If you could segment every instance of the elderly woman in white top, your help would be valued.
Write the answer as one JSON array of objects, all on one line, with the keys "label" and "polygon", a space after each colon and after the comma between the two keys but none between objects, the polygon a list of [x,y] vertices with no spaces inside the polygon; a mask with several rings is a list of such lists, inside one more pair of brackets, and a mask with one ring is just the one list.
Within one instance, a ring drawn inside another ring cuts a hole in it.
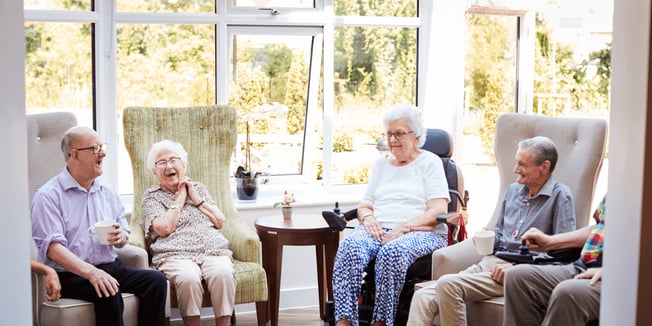
[{"label": "elderly woman in white top", "polygon": [[147,158],[147,166],[151,169],[160,183],[147,189],[143,195],[144,225],[147,240],[150,244],[153,264],[166,276],[175,287],[181,316],[186,326],[200,324],[201,307],[203,294],[202,279],[205,281],[213,304],[216,325],[228,325],[234,308],[236,284],[232,259],[232,253],[228,248],[228,241],[221,232],[225,218],[218,206],[214,203],[205,186],[198,182],[192,181],[186,174],[187,153],[181,144],[167,139],[152,145]]},{"label": "elderly woman in white top", "polygon": [[358,324],[357,302],[361,289],[364,269],[372,259],[376,258],[375,272],[376,294],[372,321],[374,325],[393,325],[398,302],[408,268],[416,259],[447,245],[447,226],[436,221],[438,215],[446,213],[449,200],[448,187],[440,157],[419,148],[425,143],[426,131],[419,109],[409,105],[400,105],[392,108],[383,117],[390,154],[380,157],[375,164],[364,196],[357,209],[359,224],[341,243],[336,256],[333,279],[335,314],[336,326]]}]

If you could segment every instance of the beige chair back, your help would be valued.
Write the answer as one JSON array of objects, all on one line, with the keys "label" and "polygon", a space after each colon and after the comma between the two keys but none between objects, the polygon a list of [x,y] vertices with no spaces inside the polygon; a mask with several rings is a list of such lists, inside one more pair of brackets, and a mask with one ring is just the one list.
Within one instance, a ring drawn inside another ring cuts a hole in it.
[{"label": "beige chair back", "polygon": [[51,178],[59,173],[63,170],[65,163],[60,144],[63,135],[68,129],[77,125],[77,121],[76,117],[72,112],[50,112],[46,113],[30,114],[26,116],[27,123],[28,155],[28,170],[29,196],[30,202],[36,190],[44,184]]},{"label": "beige chair back", "polygon": [[607,134],[607,124],[605,120],[596,118],[549,117],[536,115],[526,114],[507,113],[499,116],[496,123],[495,142],[494,147],[500,179],[500,185],[497,204],[492,217],[487,226],[491,228],[495,225],[502,198],[507,187],[516,180],[513,170],[515,157],[519,141],[536,136],[547,136],[555,143],[559,157],[553,176],[557,180],[569,186],[573,195],[578,227],[588,225],[593,210],[592,203],[596,184],[605,153]]},{"label": "beige chair back", "polygon": [[228,223],[231,218],[239,217],[234,205],[230,189],[229,179],[230,159],[236,143],[237,131],[237,114],[234,107],[222,105],[175,108],[159,108],[129,107],[123,111],[123,121],[126,147],[131,159],[134,181],[133,208],[130,226],[132,230],[131,244],[145,248],[143,226],[142,195],[147,188],[158,183],[151,169],[146,168],[146,158],[149,150],[153,144],[164,139],[168,139],[181,143],[188,154],[187,175],[207,186],[210,194],[227,217],[227,224],[224,229],[226,237],[230,239]]}]

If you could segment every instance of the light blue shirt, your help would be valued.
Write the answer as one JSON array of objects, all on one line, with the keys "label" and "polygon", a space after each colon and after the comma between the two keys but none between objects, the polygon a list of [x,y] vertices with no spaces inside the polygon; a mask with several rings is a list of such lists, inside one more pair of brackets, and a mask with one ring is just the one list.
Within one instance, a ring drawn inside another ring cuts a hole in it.
[{"label": "light blue shirt", "polygon": [[495,246],[501,246],[507,249],[515,250],[519,247],[523,233],[534,227],[549,235],[568,232],[576,229],[576,219],[572,193],[569,187],[553,179],[549,178],[536,195],[530,199],[528,188],[524,185],[516,183],[511,184],[504,194],[495,228],[496,235]]},{"label": "light blue shirt", "polygon": [[71,176],[66,167],[62,172],[48,181],[45,185],[38,189],[32,201],[31,210],[32,235],[38,250],[38,261],[43,262],[59,271],[65,270],[53,261],[47,258],[47,251],[51,243],[59,242],[79,258],[93,265],[112,262],[117,258],[112,245],[103,245],[95,238],[89,234],[89,227],[100,220],[110,220],[117,221],[126,232],[130,232],[125,216],[126,212],[117,194],[97,177],[88,192]]}]

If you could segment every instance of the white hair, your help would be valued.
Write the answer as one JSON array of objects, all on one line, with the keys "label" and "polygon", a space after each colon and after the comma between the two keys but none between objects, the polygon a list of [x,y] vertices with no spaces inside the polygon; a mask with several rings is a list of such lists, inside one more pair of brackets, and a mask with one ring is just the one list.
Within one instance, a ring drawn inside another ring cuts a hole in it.
[{"label": "white hair", "polygon": [[152,145],[148,153],[147,157],[146,164],[149,169],[154,170],[156,158],[161,151],[167,150],[171,151],[175,153],[180,157],[181,161],[187,165],[187,161],[188,155],[184,148],[180,143],[170,140],[162,140]]},{"label": "white hair", "polygon": [[425,144],[427,131],[423,121],[421,111],[415,106],[408,104],[399,104],[389,108],[385,113],[383,119],[383,123],[386,129],[388,128],[390,122],[404,118],[407,119],[409,126],[417,138],[416,147],[421,148]]}]

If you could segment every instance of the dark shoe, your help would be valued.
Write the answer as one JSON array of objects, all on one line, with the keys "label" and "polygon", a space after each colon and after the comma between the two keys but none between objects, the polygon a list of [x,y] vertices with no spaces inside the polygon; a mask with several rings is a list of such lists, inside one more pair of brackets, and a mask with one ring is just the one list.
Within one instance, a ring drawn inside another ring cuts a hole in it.
[{"label": "dark shoe", "polygon": [[338,215],[331,211],[322,211],[322,215],[325,220],[331,229],[335,230],[340,231],[344,230],[346,226],[346,222]]}]

